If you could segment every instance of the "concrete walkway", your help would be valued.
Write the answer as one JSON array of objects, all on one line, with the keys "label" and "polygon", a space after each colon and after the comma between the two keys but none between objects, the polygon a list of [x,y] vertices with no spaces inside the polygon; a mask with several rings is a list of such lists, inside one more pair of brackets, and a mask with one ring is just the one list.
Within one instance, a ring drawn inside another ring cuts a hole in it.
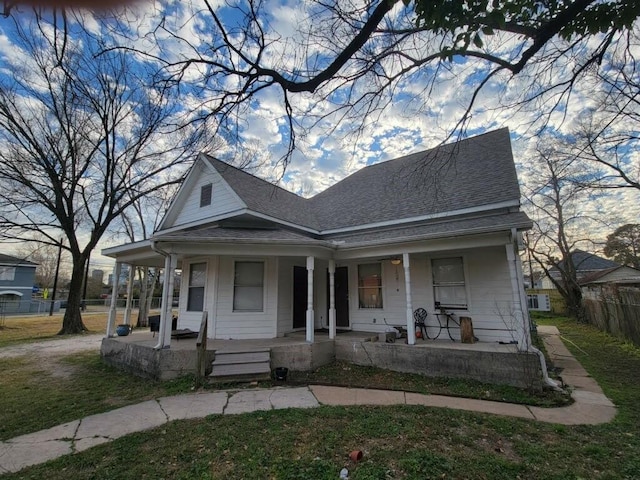
[{"label": "concrete walkway", "polygon": [[279,387],[267,389],[203,392],[161,398],[91,416],[38,432],[25,435],[0,443],[0,474],[15,471],[65,455],[83,451],[96,445],[108,442],[126,435],[160,426],[170,421],[204,417],[210,415],[231,415],[263,410],[294,408],[315,408],[321,405],[417,405],[448,408],[523,418],[535,421],[572,425],[605,423],[613,419],[617,410],[600,388],[564,346],[555,327],[538,327],[556,366],[563,368],[563,380],[574,389],[572,395],[575,401],[571,406],[558,408],[541,408],[490,401],[392,391],[324,386],[314,386],[294,388]]}]

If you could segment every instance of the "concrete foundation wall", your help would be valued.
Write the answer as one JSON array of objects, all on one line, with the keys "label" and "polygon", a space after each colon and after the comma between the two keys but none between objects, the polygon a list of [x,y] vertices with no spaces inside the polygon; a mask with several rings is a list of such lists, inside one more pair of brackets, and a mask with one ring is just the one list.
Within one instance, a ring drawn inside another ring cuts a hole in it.
[{"label": "concrete foundation wall", "polygon": [[332,363],[335,359],[335,347],[334,342],[324,342],[320,343],[278,346],[271,348],[271,368],[285,367],[293,371],[311,371],[324,365]]},{"label": "concrete foundation wall", "polygon": [[[185,375],[196,374],[196,350],[179,350],[169,349],[155,350],[146,346],[142,346],[131,343],[120,342],[114,339],[106,338],[102,340],[101,355],[104,362],[120,369],[142,377],[160,380],[171,380]],[[216,355],[214,351],[207,351],[207,363],[211,363]]]},{"label": "concrete foundation wall", "polygon": [[411,347],[405,345],[376,342],[336,342],[335,356],[337,360],[365,366],[373,366],[394,371],[419,374],[431,377],[447,377],[467,379],[496,384],[510,385],[522,388],[542,388],[542,375],[539,359],[536,354],[524,352],[517,353],[470,350],[458,350],[431,348],[427,349]]}]

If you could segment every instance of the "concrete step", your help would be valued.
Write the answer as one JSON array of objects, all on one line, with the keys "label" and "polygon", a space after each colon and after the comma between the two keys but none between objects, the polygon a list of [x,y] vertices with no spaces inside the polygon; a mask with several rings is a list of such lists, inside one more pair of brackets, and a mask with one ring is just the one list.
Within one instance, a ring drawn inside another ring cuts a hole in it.
[{"label": "concrete step", "polygon": [[218,365],[213,365],[211,376],[220,376],[239,375],[271,373],[270,364],[265,362],[266,363],[253,363]]},{"label": "concrete step", "polygon": [[270,352],[268,351],[254,352],[235,352],[231,353],[223,352],[216,352],[215,361],[214,359],[213,365],[219,365],[240,364],[251,363],[270,362]]},{"label": "concrete step", "polygon": [[270,378],[271,374],[270,361],[270,349],[259,348],[259,349],[236,351],[218,351],[212,364],[212,371],[208,378],[216,382],[265,380]]}]

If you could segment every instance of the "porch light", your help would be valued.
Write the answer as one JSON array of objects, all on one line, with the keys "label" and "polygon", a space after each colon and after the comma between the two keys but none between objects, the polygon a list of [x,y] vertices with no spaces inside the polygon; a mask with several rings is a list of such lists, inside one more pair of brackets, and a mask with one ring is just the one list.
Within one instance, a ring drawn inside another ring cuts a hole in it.
[{"label": "porch light", "polygon": [[403,261],[399,258],[394,258],[392,259],[391,260],[391,264],[396,265],[396,266],[401,264],[402,262]]}]

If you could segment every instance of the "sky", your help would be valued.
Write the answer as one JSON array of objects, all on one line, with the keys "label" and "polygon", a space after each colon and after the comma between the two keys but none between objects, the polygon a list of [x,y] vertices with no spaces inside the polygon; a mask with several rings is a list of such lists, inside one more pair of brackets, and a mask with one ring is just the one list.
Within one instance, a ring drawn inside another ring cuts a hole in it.
[{"label": "sky", "polygon": [[[322,97],[309,94],[290,95],[296,122],[305,128],[285,172],[277,162],[285,153],[287,136],[286,119],[282,93],[276,88],[266,88],[256,95],[242,112],[237,141],[227,137],[217,145],[215,155],[230,161],[242,155],[237,145],[245,145],[262,165],[254,173],[268,180],[280,179],[279,186],[304,196],[316,194],[364,166],[434,147],[457,139],[456,125],[468,105],[475,88],[487,72],[487,66],[477,61],[457,59],[438,71],[427,69],[415,75],[403,77],[393,84],[393,92],[384,108],[367,118],[364,124],[358,116],[342,118],[336,109],[347,96],[360,93],[371,86],[366,79]],[[526,71],[520,76],[497,75],[483,88],[476,100],[463,136],[468,136],[503,127],[510,128],[514,157],[524,189],[534,181],[527,167],[533,157],[543,119],[550,134],[569,134],[595,105],[594,85],[587,82],[574,86],[569,104],[550,112],[542,100],[515,109],[514,103],[528,92],[532,82],[558,81],[571,69],[571,58],[562,67],[548,73],[548,79],[536,78]],[[211,19],[200,0],[156,2],[141,0],[119,17],[120,22],[96,20],[105,14],[86,11],[82,15],[86,25],[98,36],[137,50],[132,56],[140,67],[159,67],[163,61],[174,62],[197,54],[209,59],[216,58],[206,49],[216,42]],[[267,38],[272,40],[264,54],[265,63],[281,70],[297,71],[302,53],[321,64],[331,58],[333,53],[319,44],[300,52],[300,30],[322,27],[326,21],[309,3],[290,0],[267,0],[265,12],[260,25]],[[637,190],[616,190],[579,206],[587,217],[596,216],[603,219],[596,231],[585,219],[585,228],[592,239],[601,241],[619,225],[640,221],[640,196]],[[185,86],[181,102],[183,108],[195,111],[212,108],[206,101],[217,98],[219,85],[204,79],[205,67],[195,65],[184,72]],[[12,63],[24,61],[13,40],[9,20],[0,19],[0,76],[10,73]],[[509,55],[517,45],[516,39],[503,36],[486,38],[485,48]],[[237,40],[237,31],[232,28],[241,19],[237,12],[223,6],[224,1],[211,1]],[[90,268],[110,269],[113,262],[95,252]],[[402,1],[388,16],[394,21],[403,22],[407,12]],[[429,42],[404,45],[412,53],[424,53],[430,48]],[[106,235],[98,250],[127,240]],[[247,42],[243,48],[247,56],[256,54],[255,44]],[[396,72],[402,65],[381,65],[388,72]],[[234,88],[237,80],[226,78],[219,82]],[[21,21],[29,21],[28,9],[20,6],[22,16]],[[337,45],[349,38],[347,33],[334,39]],[[323,94],[336,84],[330,84],[318,93]],[[549,117],[540,118],[541,110],[549,112]]]}]

